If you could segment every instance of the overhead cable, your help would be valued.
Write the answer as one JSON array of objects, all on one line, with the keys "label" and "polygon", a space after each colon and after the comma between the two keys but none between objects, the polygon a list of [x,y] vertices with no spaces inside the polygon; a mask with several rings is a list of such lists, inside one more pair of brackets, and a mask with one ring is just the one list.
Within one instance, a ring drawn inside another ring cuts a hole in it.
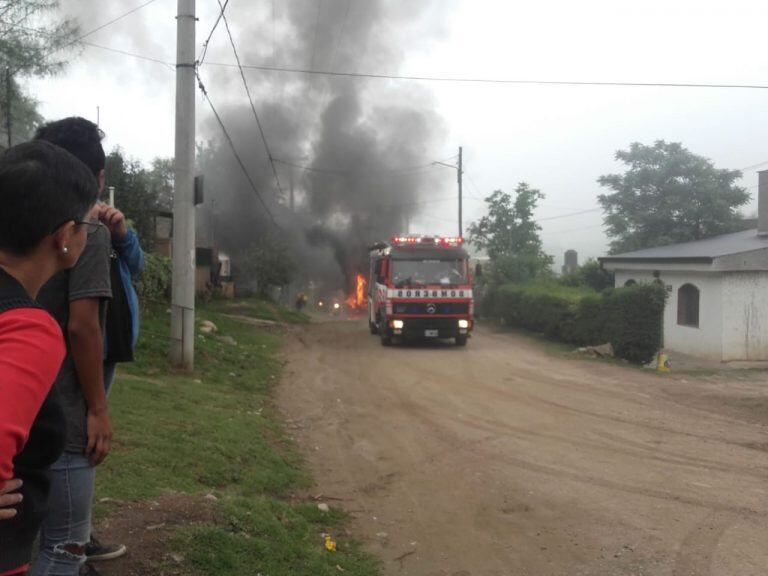
[{"label": "overhead cable", "polygon": [[225,0],[223,5],[219,2],[220,11],[218,16],[212,28],[209,33],[207,38],[203,44],[203,48],[200,56],[198,59],[198,66],[202,66],[206,56],[209,44],[214,33],[220,22],[224,16],[226,8],[228,4],[229,0]]},{"label": "overhead cable", "polygon": [[196,75],[198,82],[198,86],[215,117],[229,145],[234,156],[238,163],[250,186],[259,201],[272,222],[279,230],[281,228],[275,219],[261,195],[258,189],[239,154],[229,133],[221,118],[213,104],[198,72],[196,70]]},{"label": "overhead cable", "polygon": [[[251,65],[245,64],[241,66],[246,69],[265,71],[343,77],[397,80],[463,83],[506,84],[529,85],[597,86],[634,87],[708,88],[743,89],[768,89],[768,85],[758,84],[691,83],[673,82],[640,82],[594,81],[546,80],[467,77],[420,76],[408,75],[398,75],[375,73],[345,72],[284,67]],[[236,65],[228,63],[209,63],[213,66],[226,67],[235,67]]]},{"label": "overhead cable", "polygon": [[[411,174],[430,169],[443,162],[444,161],[434,161],[418,165],[399,168],[384,169],[371,171],[358,171],[342,170],[304,165],[275,158],[275,162],[306,171],[341,176],[375,176],[397,174]],[[449,161],[456,157],[455,155],[444,160]]]},{"label": "overhead cable", "polygon": [[93,43],[86,41],[82,43],[86,46],[95,48],[119,54],[128,56],[146,61],[157,63],[168,67],[171,71],[175,71],[175,67],[172,63],[158,59],[134,53]]},{"label": "overhead cable", "polygon": [[278,191],[281,197],[283,193],[278,173],[276,169],[274,158],[272,154],[261,122],[257,113],[249,87],[243,70],[240,64],[240,60],[234,39],[229,26],[228,21],[224,12],[227,0],[222,7],[221,0],[218,0],[221,10],[221,16],[224,22],[225,26],[232,48],[236,60],[238,64],[241,76],[248,100],[262,139],[272,170]]}]

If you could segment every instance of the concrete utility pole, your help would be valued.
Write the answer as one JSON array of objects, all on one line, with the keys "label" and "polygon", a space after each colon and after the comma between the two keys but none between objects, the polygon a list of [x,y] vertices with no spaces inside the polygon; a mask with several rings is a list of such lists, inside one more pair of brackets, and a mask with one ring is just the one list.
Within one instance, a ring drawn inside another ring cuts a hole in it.
[{"label": "concrete utility pole", "polygon": [[463,154],[462,147],[459,147],[458,164],[458,171],[457,175],[458,183],[458,236],[462,238],[463,234],[462,196],[463,174]]},{"label": "concrete utility pole", "polygon": [[178,0],[177,10],[176,124],[173,214],[173,224],[171,336],[171,362],[173,366],[191,371],[194,366],[195,307],[195,216],[194,193],[195,131],[195,0]]}]

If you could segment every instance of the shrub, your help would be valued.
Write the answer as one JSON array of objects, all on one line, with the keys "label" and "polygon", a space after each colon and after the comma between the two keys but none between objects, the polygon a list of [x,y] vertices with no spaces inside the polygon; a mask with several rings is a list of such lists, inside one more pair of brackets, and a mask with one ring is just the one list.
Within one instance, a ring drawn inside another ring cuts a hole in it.
[{"label": "shrub", "polygon": [[651,360],[661,344],[663,314],[666,292],[662,286],[651,284],[608,290],[599,295],[591,290],[564,287],[553,284],[507,284],[489,292],[483,304],[483,309],[486,314],[503,320],[507,324],[542,333],[550,338],[578,345],[593,345],[611,342],[617,356],[636,363],[645,363]]},{"label": "shrub", "polygon": [[557,281],[564,286],[575,287],[588,287],[598,292],[614,286],[615,280],[614,273],[603,269],[597,261],[590,259],[574,271],[563,275]]},{"label": "shrub", "polygon": [[145,253],[145,264],[143,273],[138,280],[134,282],[137,293],[142,300],[164,300],[168,298],[171,284],[172,264],[170,259],[156,254],[149,253]]},{"label": "shrub", "polygon": [[661,345],[663,329],[663,313],[666,297],[666,289],[658,283],[636,285],[610,291],[605,297],[611,321],[607,332],[609,341],[613,344],[615,354],[634,363],[643,364],[651,361]]}]

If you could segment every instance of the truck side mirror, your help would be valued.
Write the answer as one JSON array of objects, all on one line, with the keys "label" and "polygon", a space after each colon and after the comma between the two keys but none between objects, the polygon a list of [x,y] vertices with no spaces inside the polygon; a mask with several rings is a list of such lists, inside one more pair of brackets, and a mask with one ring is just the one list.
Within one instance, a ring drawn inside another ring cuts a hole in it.
[{"label": "truck side mirror", "polygon": [[482,264],[481,263],[477,263],[475,267],[475,276],[477,277],[481,277],[483,274],[482,268]]}]

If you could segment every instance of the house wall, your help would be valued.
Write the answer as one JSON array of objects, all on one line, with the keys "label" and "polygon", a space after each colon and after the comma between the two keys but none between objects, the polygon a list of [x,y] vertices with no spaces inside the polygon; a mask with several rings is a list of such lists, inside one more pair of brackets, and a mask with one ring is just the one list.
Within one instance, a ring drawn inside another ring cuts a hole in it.
[{"label": "house wall", "polygon": [[735,272],[723,274],[723,360],[768,360],[768,272]]},{"label": "house wall", "polygon": [[[671,287],[664,314],[664,348],[699,357],[717,360],[723,360],[723,281],[721,273],[712,273],[685,271],[669,271],[661,270],[659,278],[665,286]],[[678,288],[687,283],[691,283],[699,289],[699,327],[682,326],[677,324],[677,308]],[[615,269],[615,286],[622,287],[628,279],[633,279],[637,282],[652,282],[654,278],[652,270],[633,270]],[[768,327],[768,315],[766,315],[766,327]],[[768,334],[765,342],[768,343]]]}]

